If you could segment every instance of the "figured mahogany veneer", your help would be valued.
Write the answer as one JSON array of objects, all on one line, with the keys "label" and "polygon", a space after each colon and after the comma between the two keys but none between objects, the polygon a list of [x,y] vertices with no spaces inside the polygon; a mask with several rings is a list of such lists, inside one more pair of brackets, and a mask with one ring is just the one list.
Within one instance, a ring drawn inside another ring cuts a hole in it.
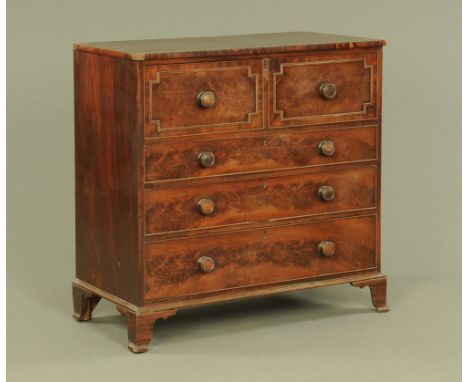
[{"label": "figured mahogany veneer", "polygon": [[217,131],[225,131],[241,129],[258,129],[263,127],[262,114],[263,105],[262,100],[262,62],[258,60],[242,61],[244,60],[213,63],[202,63],[175,65],[153,65],[144,67],[145,89],[145,103],[146,111],[145,137],[149,138],[158,136]]},{"label": "figured mahogany veneer", "polygon": [[[159,180],[226,175],[247,172],[300,168],[331,164],[370,161],[377,159],[377,132],[376,126],[368,126],[353,128],[337,128],[318,131],[287,133],[253,137],[204,139],[194,142],[175,143],[167,145],[162,142],[145,146],[145,180],[149,182]],[[207,169],[200,165],[199,157],[200,153],[212,153],[215,159],[215,163]],[[318,146],[324,141],[332,141],[335,147],[333,155],[328,156],[322,155]]]},{"label": "figured mahogany veneer", "polygon": [[[271,83],[273,90],[271,94],[272,102],[271,127],[280,127],[331,122],[372,119],[377,116],[377,73],[378,51],[358,53],[353,52],[318,56],[303,56],[272,59],[270,63]],[[333,86],[334,92],[330,94],[330,99],[320,91],[322,85]]]},{"label": "figured mahogany veneer", "polygon": [[386,311],[386,276],[381,273],[380,248],[381,110],[382,40],[301,32],[280,34],[77,44],[74,51],[75,81],[76,278],[73,282],[74,317],[78,321],[89,321],[101,297],[114,303],[128,324],[128,347],[136,354],[147,350],[156,320],[174,315],[177,309],[214,302],[347,283],[360,288],[369,286],[376,311]]},{"label": "figured mahogany veneer", "polygon": [[[317,276],[328,276],[349,272],[376,269],[376,230],[375,215],[355,218],[348,218],[311,223],[252,230],[248,231],[189,238],[165,240],[146,245],[145,268],[145,299],[152,300],[163,298],[184,296],[211,291],[294,280]],[[197,261],[204,256],[213,259],[215,270],[207,275],[199,270]],[[336,247],[334,255],[328,257],[321,254],[318,247],[322,240],[332,241]]]},{"label": "figured mahogany veneer", "polygon": [[[150,189],[145,190],[145,235],[171,231],[178,231],[247,223],[335,212],[342,212],[376,208],[376,170],[375,166],[359,168],[321,171],[308,174],[275,176],[244,180],[237,178],[225,182]],[[214,212],[207,214],[201,213],[197,207],[198,201],[208,198],[214,205]],[[319,192],[321,186],[329,186],[335,191],[331,201],[323,200]]]}]

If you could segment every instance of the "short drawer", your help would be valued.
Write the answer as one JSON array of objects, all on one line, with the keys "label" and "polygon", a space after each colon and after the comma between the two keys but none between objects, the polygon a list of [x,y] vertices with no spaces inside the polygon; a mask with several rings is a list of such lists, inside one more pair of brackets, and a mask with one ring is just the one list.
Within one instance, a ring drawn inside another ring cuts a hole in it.
[{"label": "short drawer", "polygon": [[376,126],[365,127],[340,129],[329,129],[320,131],[288,133],[257,137],[239,138],[221,138],[184,143],[156,144],[145,146],[145,181],[152,181],[233,174],[243,172],[250,172],[311,166],[371,160],[377,159]]},{"label": "short drawer", "polygon": [[164,65],[147,65],[144,70],[145,84],[145,138],[165,136],[196,134],[211,132],[230,131],[242,129],[257,129],[263,127],[262,112],[263,105],[262,96],[262,67],[261,60],[240,60],[225,62],[216,62]]},{"label": "short drawer", "polygon": [[145,299],[150,300],[183,296],[226,289],[274,283],[291,280],[335,275],[350,272],[372,269],[376,267],[376,219],[374,215],[338,219],[313,223],[278,227],[225,234],[168,240],[147,244],[145,248]]},{"label": "short drawer", "polygon": [[315,172],[298,175],[288,175],[244,180],[234,179],[222,182],[172,187],[161,187],[145,190],[145,234],[151,234],[165,232],[217,227],[226,225],[241,224],[325,213],[351,211],[362,209],[374,208],[376,204],[376,166]]},{"label": "short drawer", "polygon": [[378,51],[361,52],[355,52],[330,55],[304,56],[272,59],[270,67],[272,92],[271,119],[271,127],[279,127],[305,125],[356,120],[364,120],[373,119],[378,116],[378,60]]}]

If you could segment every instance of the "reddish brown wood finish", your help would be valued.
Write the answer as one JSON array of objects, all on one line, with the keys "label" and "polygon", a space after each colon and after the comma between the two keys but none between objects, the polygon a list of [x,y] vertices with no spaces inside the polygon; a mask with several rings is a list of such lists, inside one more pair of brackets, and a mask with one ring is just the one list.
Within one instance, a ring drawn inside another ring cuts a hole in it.
[{"label": "reddish brown wood finish", "polygon": [[134,41],[119,41],[76,44],[75,47],[80,50],[110,56],[121,57],[136,60],[187,59],[201,59],[205,60],[210,58],[223,59],[238,55],[260,55],[280,53],[287,53],[309,51],[352,49],[375,47],[380,47],[386,44],[384,40],[338,35],[325,34],[313,32],[288,32],[284,33],[255,34],[228,36],[144,40]]},{"label": "reddish brown wood finish", "polygon": [[[376,93],[379,86],[377,72],[378,50],[361,53],[343,53],[330,55],[312,56],[305,55],[271,60],[270,64],[271,72],[271,85],[273,89],[271,95],[271,127],[280,127],[346,121],[361,119],[376,119],[377,111]],[[337,92],[333,99],[326,99],[320,95],[319,87],[325,83],[336,84]]]},{"label": "reddish brown wood finish", "polygon": [[[152,181],[233,174],[247,172],[285,169],[352,162],[368,161],[377,160],[376,129],[375,125],[363,127],[343,129],[335,127],[330,129],[313,132],[302,132],[274,134],[244,138],[225,138],[207,139],[190,142],[174,143],[169,145],[159,142],[155,144],[145,146],[145,181]],[[212,167],[204,168],[199,164],[198,155],[203,152],[212,152],[215,156],[215,163]],[[328,157],[320,154],[318,147],[323,140],[329,140],[335,143],[335,153]]]},{"label": "reddish brown wood finish", "polygon": [[[264,177],[242,181],[238,178],[228,182],[153,189],[145,191],[145,234],[151,234],[165,232],[239,224],[323,213],[339,212],[375,208],[376,204],[376,169],[372,166],[359,168],[316,172],[309,174],[280,176],[268,178]],[[211,199],[215,206],[214,212],[208,216],[201,214],[197,208],[197,202],[205,198]],[[333,187],[336,193],[334,199],[328,202],[321,199],[318,192],[320,187],[325,185]]]},{"label": "reddish brown wood finish", "polygon": [[387,278],[384,276],[376,279],[357,281],[351,283],[352,286],[363,288],[367,286],[370,288],[371,295],[372,301],[374,306],[378,312],[386,312],[390,310],[386,302],[386,298]]},{"label": "reddish brown wood finish", "polygon": [[[192,238],[161,241],[146,245],[146,276],[146,300],[154,300],[162,298],[175,297],[258,284],[267,284],[317,276],[340,274],[348,272],[374,269],[376,265],[375,251],[376,245],[375,215],[362,217],[332,220],[309,224],[295,225]],[[334,256],[326,257],[320,254],[318,246],[323,239],[336,243],[336,252]],[[212,258],[215,264],[215,271],[208,273],[200,272],[197,262],[203,255]]]},{"label": "reddish brown wood finish", "polygon": [[73,317],[78,321],[87,321],[91,320],[93,311],[101,299],[100,296],[82,288],[78,285],[72,284],[74,312]]},{"label": "reddish brown wood finish", "polygon": [[154,324],[157,319],[165,319],[176,314],[176,310],[171,310],[143,313],[135,312],[119,306],[118,309],[121,314],[126,317],[128,328],[128,348],[134,353],[142,353],[147,351],[148,346],[151,341],[152,337]]},{"label": "reddish brown wood finish", "polygon": [[[258,129],[263,127],[262,112],[263,107],[262,98],[262,64],[260,60],[232,61],[213,63],[203,63],[176,65],[162,65],[146,66],[144,70],[145,80],[145,100],[146,110],[145,137],[149,138],[167,135],[176,135],[215,131],[223,131],[243,129]],[[198,97],[202,92],[212,92],[216,98],[214,106],[206,108],[199,104]]]},{"label": "reddish brown wood finish", "polygon": [[[288,33],[217,38],[78,44],[75,49],[76,274],[73,284],[74,318],[88,321],[101,297],[115,303],[128,320],[129,348],[135,352],[145,351],[151,339],[154,320],[173,315],[178,308],[247,297],[347,283],[360,287],[370,286],[373,303],[378,311],[386,311],[386,277],[380,271],[381,90],[383,41],[309,33]],[[333,142],[326,145],[330,157],[319,150],[322,141]],[[335,195],[328,203],[318,196],[322,186],[322,197]]]},{"label": "reddish brown wood finish", "polygon": [[140,238],[140,231],[138,195],[140,187],[141,142],[138,124],[138,109],[139,85],[138,80],[139,64],[131,61],[81,52],[76,49],[75,54],[75,159],[76,243],[76,274],[79,279],[96,286],[132,303],[141,303],[141,284],[139,260]]}]

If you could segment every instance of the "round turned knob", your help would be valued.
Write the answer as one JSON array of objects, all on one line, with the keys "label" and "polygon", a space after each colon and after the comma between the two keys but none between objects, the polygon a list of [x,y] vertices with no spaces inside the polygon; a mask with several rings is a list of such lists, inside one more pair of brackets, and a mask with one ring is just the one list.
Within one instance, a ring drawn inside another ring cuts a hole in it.
[{"label": "round turned knob", "polygon": [[330,100],[336,97],[337,93],[337,89],[335,84],[333,83],[324,83],[320,85],[319,90],[320,95],[324,98]]},{"label": "round turned knob", "polygon": [[200,270],[204,273],[212,272],[214,270],[215,266],[214,260],[211,258],[206,256],[202,256],[202,257],[198,259],[198,263]]},{"label": "round turned knob", "polygon": [[331,186],[321,186],[318,191],[320,197],[323,201],[327,201],[328,202],[333,200],[335,196],[335,189]]},{"label": "round turned knob", "polygon": [[318,246],[318,249],[321,255],[329,257],[329,256],[333,256],[335,253],[336,246],[334,242],[328,241],[321,241]]},{"label": "round turned knob", "polygon": [[201,152],[198,156],[198,160],[201,167],[207,168],[212,167],[215,163],[215,156],[213,153],[209,152]]},{"label": "round turned knob", "polygon": [[210,108],[214,106],[216,102],[216,97],[214,93],[210,91],[203,91],[198,94],[198,101],[199,105],[205,108]]},{"label": "round turned knob", "polygon": [[197,203],[197,208],[199,212],[203,215],[207,216],[212,214],[213,213],[215,209],[215,205],[213,200],[209,198],[201,198]]},{"label": "round turned knob", "polygon": [[335,152],[335,146],[333,142],[328,140],[324,140],[319,143],[318,148],[319,150],[321,155],[326,156],[332,156]]}]

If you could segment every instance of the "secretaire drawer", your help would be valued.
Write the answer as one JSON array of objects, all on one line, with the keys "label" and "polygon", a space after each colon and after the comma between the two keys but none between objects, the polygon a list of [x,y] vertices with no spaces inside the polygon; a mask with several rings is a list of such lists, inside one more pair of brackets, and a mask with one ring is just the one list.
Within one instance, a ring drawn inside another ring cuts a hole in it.
[{"label": "secretaire drawer", "polygon": [[303,56],[272,59],[270,66],[270,78],[272,91],[271,102],[271,127],[281,127],[358,120],[364,120],[376,118],[378,114],[377,108],[378,94],[378,54],[375,50],[366,52],[355,52],[330,55]]},{"label": "secretaire drawer", "polygon": [[195,134],[210,132],[229,131],[243,129],[254,129],[263,127],[262,114],[262,65],[261,60],[240,60],[234,61],[163,65],[150,65],[145,67],[144,75],[145,81],[145,138],[164,136]]},{"label": "secretaire drawer", "polygon": [[376,268],[376,217],[372,215],[312,223],[253,230],[249,231],[163,241],[147,244],[145,248],[145,300],[182,296],[245,286],[274,283],[283,281],[331,275]]},{"label": "secretaire drawer", "polygon": [[221,175],[237,173],[311,166],[349,162],[356,162],[377,159],[376,126],[365,127],[341,129],[337,128],[310,132],[292,132],[267,136],[242,138],[218,138],[193,142],[145,145],[145,181],[152,181]]},{"label": "secretaire drawer", "polygon": [[149,234],[241,224],[325,213],[350,211],[376,207],[376,166],[324,171],[298,175],[288,175],[244,180],[234,179],[230,181],[172,187],[161,187],[145,190],[145,233]]}]

